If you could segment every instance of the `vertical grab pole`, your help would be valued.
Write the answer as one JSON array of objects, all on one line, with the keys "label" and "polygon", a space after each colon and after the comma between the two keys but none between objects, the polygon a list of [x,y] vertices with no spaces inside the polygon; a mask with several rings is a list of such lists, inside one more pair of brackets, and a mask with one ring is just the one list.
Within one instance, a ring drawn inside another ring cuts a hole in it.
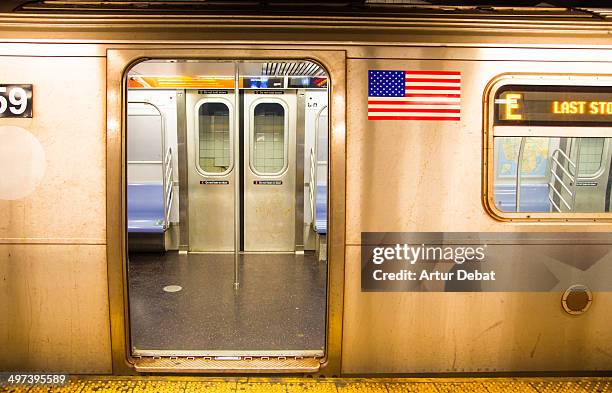
[{"label": "vertical grab pole", "polygon": [[234,192],[235,196],[234,201],[234,279],[233,286],[235,290],[238,290],[240,285],[239,278],[240,246],[240,174],[242,162],[240,162],[240,140],[239,136],[240,132],[239,128],[240,124],[240,115],[239,94],[239,66],[238,62],[234,62],[235,79],[234,88],[235,103],[234,108],[233,146],[234,166]]},{"label": "vertical grab pole", "polygon": [[581,151],[582,138],[575,138],[576,144],[576,157],[574,167],[574,178],[572,190],[573,190],[571,204],[571,210],[575,210],[575,201],[578,188],[579,175]]},{"label": "vertical grab pole", "polygon": [[521,137],[521,141],[517,158],[517,170],[515,202],[516,204],[516,212],[520,212],[520,196],[521,192],[520,190],[521,184],[521,180],[522,158],[524,149],[526,137]]}]

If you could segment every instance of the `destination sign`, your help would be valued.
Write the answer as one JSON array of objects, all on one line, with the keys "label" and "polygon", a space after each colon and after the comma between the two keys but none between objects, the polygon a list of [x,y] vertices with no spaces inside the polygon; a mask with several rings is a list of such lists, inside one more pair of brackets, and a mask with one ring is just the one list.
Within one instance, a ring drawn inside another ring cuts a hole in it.
[{"label": "destination sign", "polygon": [[494,104],[494,124],[499,125],[552,126],[609,126],[612,121],[612,86],[545,86],[523,85],[507,85],[499,89],[496,94]]}]

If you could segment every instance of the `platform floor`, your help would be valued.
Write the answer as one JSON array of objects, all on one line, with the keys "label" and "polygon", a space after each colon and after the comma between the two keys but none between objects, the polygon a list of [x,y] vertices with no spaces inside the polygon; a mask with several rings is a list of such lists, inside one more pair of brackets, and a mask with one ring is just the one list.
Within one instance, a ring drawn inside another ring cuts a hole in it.
[{"label": "platform floor", "polygon": [[[169,253],[131,253],[129,259],[129,292],[132,344],[139,351],[164,351],[166,355],[192,353],[231,351],[257,355],[272,354],[276,351],[287,351],[287,355],[303,351],[322,353],[325,341],[326,264],[316,260],[312,252],[303,255],[285,254],[241,254],[240,269],[240,286],[237,291],[233,289],[234,265],[234,254]],[[182,289],[174,293],[163,291],[166,286],[178,286]]]},{"label": "platform floor", "polygon": [[120,392],[127,393],[150,392],[166,393],[181,392],[233,392],[246,393],[251,392],[274,393],[314,393],[318,392],[349,393],[365,392],[370,393],[419,393],[432,392],[439,393],[462,392],[488,393],[531,392],[535,393],[612,392],[612,378],[452,378],[406,379],[402,378],[368,379],[260,378],[208,378],[186,377],[152,377],[86,377],[72,378],[68,384],[62,387],[26,386],[10,386],[0,382],[0,392],[69,392],[78,393],[101,392]]}]

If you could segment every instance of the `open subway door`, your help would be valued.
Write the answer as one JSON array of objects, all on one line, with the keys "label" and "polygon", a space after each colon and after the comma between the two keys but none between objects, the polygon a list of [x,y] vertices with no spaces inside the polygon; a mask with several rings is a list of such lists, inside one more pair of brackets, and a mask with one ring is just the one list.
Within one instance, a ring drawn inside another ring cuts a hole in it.
[{"label": "open subway door", "polygon": [[[319,245],[326,245],[326,232],[316,225],[313,212],[327,212],[327,191],[316,192],[327,185],[327,149],[322,149],[319,157],[317,146],[327,146],[327,127],[321,127],[319,114],[328,104],[328,76],[322,67],[310,61],[249,61],[150,60],[136,65],[128,74],[128,89],[146,103],[158,96],[173,100],[174,104],[160,107],[168,126],[167,145],[177,154],[172,169],[176,170],[179,202],[169,214],[173,237],[166,251],[158,254],[140,253],[128,241],[128,280],[130,308],[130,350],[140,371],[164,370],[155,357],[181,358],[172,364],[195,370],[273,369],[315,372],[324,360],[326,352],[327,251],[315,252]],[[134,122],[128,122],[127,135],[135,135]],[[142,147],[153,142],[152,138],[142,138]],[[231,365],[223,362],[227,358],[235,359]],[[127,171],[128,183],[134,173]],[[284,321],[277,325],[268,321]],[[127,108],[130,116],[134,106]],[[308,198],[316,194],[324,197]]]}]

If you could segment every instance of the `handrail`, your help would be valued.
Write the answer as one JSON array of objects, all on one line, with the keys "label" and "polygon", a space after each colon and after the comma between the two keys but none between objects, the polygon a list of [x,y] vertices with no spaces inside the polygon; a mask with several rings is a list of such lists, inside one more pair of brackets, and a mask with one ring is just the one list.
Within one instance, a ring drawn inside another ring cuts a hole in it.
[{"label": "handrail", "polygon": [[309,195],[311,212],[311,216],[313,227],[316,220],[316,190],[317,186],[316,181],[316,160],[315,151],[314,147],[310,149],[310,174],[309,191]]},{"label": "handrail", "polygon": [[173,181],[172,150],[169,146],[164,158],[164,224],[164,229],[167,229],[169,226],[170,214],[172,206],[171,206],[173,198]]},{"label": "handrail", "polygon": [[572,165],[574,165],[574,169],[575,175],[573,183],[572,183],[574,187],[574,192],[572,196],[572,208],[575,204],[575,202],[577,190],[577,185],[579,177],[580,158],[581,154],[581,140],[580,138],[576,138],[576,163]]},{"label": "handrail", "polygon": [[[548,198],[552,206],[556,212],[562,212],[561,206],[554,201],[554,196],[558,197],[560,201],[569,211],[573,211],[576,195],[576,184],[578,179],[578,175],[580,152],[580,141],[577,141],[577,161],[575,162],[560,148],[556,149],[551,155],[551,161],[550,170],[551,178],[548,184],[549,188]],[[558,169],[569,179],[569,185],[564,182],[563,177],[558,174]],[[563,197],[563,190],[565,190],[570,198],[570,202]],[[565,163],[562,163],[558,156],[563,157]],[[563,188],[557,189],[557,182]],[[574,174],[568,169],[573,168]]]},{"label": "handrail", "polygon": [[526,141],[525,142],[526,137],[521,137],[517,159],[517,170],[516,185],[515,202],[516,208],[516,212],[520,212],[520,206],[521,186],[522,164],[522,158]]},{"label": "handrail", "polygon": [[556,149],[553,153],[558,153],[562,155],[568,162],[572,167],[576,168],[576,163],[574,163],[571,159],[564,151],[560,149]]},{"label": "handrail", "polygon": [[[571,178],[575,177],[568,171],[554,154],[561,151],[559,150],[558,150],[554,152],[553,153],[552,157],[551,155],[551,160],[553,160],[555,164],[557,164],[562,171],[568,176]],[[566,160],[569,164],[573,166],[575,171],[575,166],[572,160],[568,158],[566,158]],[[564,155],[563,153],[564,157],[567,157]]]}]

